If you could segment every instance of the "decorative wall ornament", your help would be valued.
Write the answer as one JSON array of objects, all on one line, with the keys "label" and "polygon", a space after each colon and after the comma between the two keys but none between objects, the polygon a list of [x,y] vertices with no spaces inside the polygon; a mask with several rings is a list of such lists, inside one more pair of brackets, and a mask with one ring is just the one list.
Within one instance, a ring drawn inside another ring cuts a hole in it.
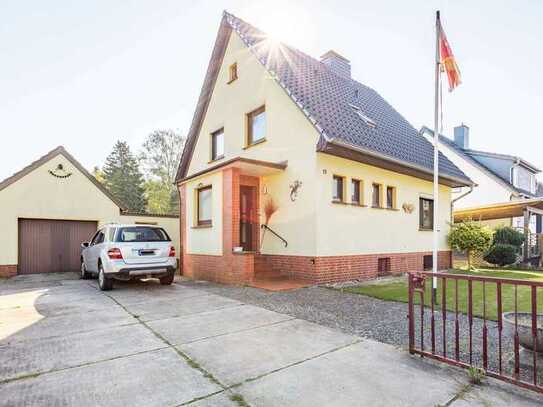
[{"label": "decorative wall ornament", "polygon": [[73,174],[72,173],[65,170],[62,164],[59,163],[55,169],[53,170],[48,170],[49,173],[53,176],[57,178],[67,178],[71,176]]},{"label": "decorative wall ornament", "polygon": [[415,207],[414,206],[413,204],[409,203],[403,203],[402,208],[404,211],[405,212],[409,214],[413,212]]},{"label": "decorative wall ornament", "polygon": [[290,186],[290,198],[293,202],[297,199],[298,195],[298,193],[302,185],[302,182],[298,180],[297,180],[292,184]]}]

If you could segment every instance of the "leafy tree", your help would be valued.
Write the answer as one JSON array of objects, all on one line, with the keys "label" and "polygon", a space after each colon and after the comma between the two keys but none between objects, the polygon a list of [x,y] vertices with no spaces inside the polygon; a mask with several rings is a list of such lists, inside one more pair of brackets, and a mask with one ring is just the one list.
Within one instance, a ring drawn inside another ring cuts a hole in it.
[{"label": "leafy tree", "polygon": [[105,182],[104,178],[104,174],[102,170],[97,166],[96,165],[93,169],[92,174],[100,183],[104,184]]},{"label": "leafy tree", "polygon": [[471,270],[471,255],[477,253],[483,253],[487,251],[491,244],[493,235],[490,229],[474,221],[465,221],[453,225],[451,231],[448,236],[449,245],[454,249],[467,253],[468,267]]},{"label": "leafy tree", "polygon": [[143,176],[139,168],[139,163],[130,150],[129,145],[125,142],[117,141],[111,153],[107,158],[102,170],[105,185],[111,192],[115,196],[122,202],[127,209],[140,212],[145,211],[146,204],[144,195],[143,182]]},{"label": "leafy tree", "polygon": [[171,197],[171,191],[167,188],[165,184],[159,181],[153,180],[147,180],[144,185],[145,193],[147,200],[147,211],[151,213],[160,213],[158,214],[170,213],[172,212]]},{"label": "leafy tree", "polygon": [[[170,205],[162,204],[157,206],[168,212],[176,212],[179,206],[177,189],[175,185],[175,178],[178,167],[185,142],[184,137],[172,130],[167,129],[165,130],[156,130],[149,135],[143,144],[140,159],[144,167],[145,174],[147,179],[156,181],[161,183],[162,187],[157,189],[155,184],[148,184],[153,187],[146,191],[150,201],[156,202],[157,199],[167,199]],[[153,211],[155,206],[149,206],[149,211]],[[165,190],[169,191],[168,198],[164,193]],[[152,196],[160,191],[160,196],[154,196]]]}]

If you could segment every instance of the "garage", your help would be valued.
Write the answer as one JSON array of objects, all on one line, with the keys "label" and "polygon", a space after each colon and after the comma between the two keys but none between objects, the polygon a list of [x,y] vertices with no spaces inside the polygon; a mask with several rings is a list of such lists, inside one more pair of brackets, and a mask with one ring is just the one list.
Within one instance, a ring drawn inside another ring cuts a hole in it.
[{"label": "garage", "polygon": [[36,219],[19,219],[19,274],[44,273],[66,271],[78,271],[80,264],[80,242],[89,241],[97,229],[97,222],[89,221],[50,220]]},{"label": "garage", "polygon": [[10,277],[20,274],[66,272],[78,271],[80,267],[80,242],[89,241],[98,228],[108,223],[129,224],[151,224],[163,227],[171,237],[177,253],[180,253],[179,240],[179,216],[172,215],[131,212],[101,183],[70,154],[63,147],[59,146],[6,179],[0,182],[0,273],[0,277]]}]

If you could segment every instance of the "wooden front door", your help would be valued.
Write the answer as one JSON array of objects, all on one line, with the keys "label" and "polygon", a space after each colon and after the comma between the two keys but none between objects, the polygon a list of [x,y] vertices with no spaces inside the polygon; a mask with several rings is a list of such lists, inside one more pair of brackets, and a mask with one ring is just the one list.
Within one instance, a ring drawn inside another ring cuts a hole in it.
[{"label": "wooden front door", "polygon": [[31,219],[19,219],[19,250],[18,273],[23,274],[56,272],[79,271],[80,263],[81,243],[90,240],[97,229],[97,223],[90,221],[78,221]]},{"label": "wooden front door", "polygon": [[253,251],[256,249],[254,240],[255,236],[256,205],[255,204],[255,188],[248,186],[240,186],[240,245],[244,251]]}]

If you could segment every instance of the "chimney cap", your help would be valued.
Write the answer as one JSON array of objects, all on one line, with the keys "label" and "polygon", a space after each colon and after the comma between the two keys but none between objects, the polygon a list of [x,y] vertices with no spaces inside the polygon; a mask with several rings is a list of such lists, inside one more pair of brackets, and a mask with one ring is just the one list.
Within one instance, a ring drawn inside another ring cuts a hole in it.
[{"label": "chimney cap", "polygon": [[333,50],[329,50],[320,57],[320,59],[321,61],[326,59],[333,58],[337,58],[342,60],[348,63],[350,62],[349,60]]}]

